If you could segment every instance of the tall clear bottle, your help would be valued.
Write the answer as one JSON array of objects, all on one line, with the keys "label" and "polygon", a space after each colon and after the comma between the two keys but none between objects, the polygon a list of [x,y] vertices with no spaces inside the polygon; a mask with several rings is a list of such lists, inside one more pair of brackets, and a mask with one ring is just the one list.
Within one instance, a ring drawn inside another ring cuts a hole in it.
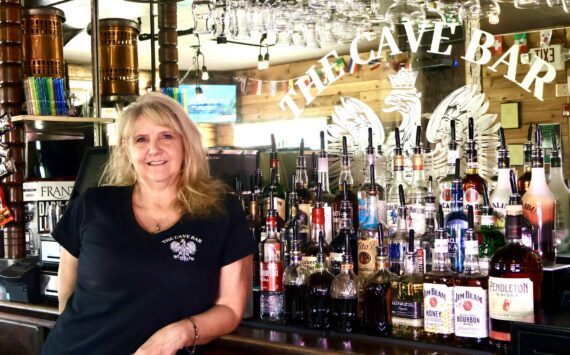
[{"label": "tall clear bottle", "polygon": [[463,192],[462,183],[460,179],[460,160],[458,158],[455,165],[455,177],[452,186],[452,195],[451,212],[445,218],[445,227],[447,230],[449,237],[449,256],[452,270],[459,273],[463,272],[464,250],[465,233],[468,227],[468,219],[463,208]]},{"label": "tall clear bottle", "polygon": [[308,280],[308,324],[310,328],[324,330],[330,328],[332,323],[331,298],[331,284],[334,277],[327,268],[326,261],[326,257],[324,247],[324,236],[321,231],[318,236],[319,246],[319,250],[317,254],[317,260],[314,272],[311,273]]},{"label": "tall clear bottle", "polygon": [[564,182],[561,147],[557,142],[556,136],[553,134],[553,149],[551,153],[551,161],[549,185],[550,189],[557,199],[556,212],[556,247],[558,253],[567,253],[570,249],[570,191]]},{"label": "tall clear bottle", "polygon": [[523,154],[524,158],[523,169],[523,174],[519,177],[518,182],[518,191],[521,196],[528,190],[532,177],[532,161],[533,145],[532,141],[534,124],[530,123],[528,128],[527,139],[523,146]]},{"label": "tall clear bottle", "polygon": [[354,181],[352,176],[351,169],[350,158],[348,154],[347,140],[346,136],[342,136],[341,172],[339,178],[339,190],[336,196],[334,197],[332,205],[333,215],[333,232],[335,235],[339,231],[341,203],[344,197],[344,182],[346,182],[348,186],[348,198],[351,203],[350,215],[351,215],[353,226],[358,226],[359,220],[359,204],[357,195],[352,190]]},{"label": "tall clear bottle", "polygon": [[[364,171],[364,181],[357,191],[358,205],[358,224],[362,223],[367,218],[367,204],[366,206],[367,199],[371,186],[370,165],[377,167],[376,160],[375,150],[373,145],[372,128],[368,127],[368,146],[366,149],[367,165]],[[384,223],[386,223],[386,199],[384,186],[374,181],[378,203],[378,211],[380,220]],[[381,170],[386,168],[386,163],[384,166],[380,168],[381,173],[385,175],[386,171]],[[376,180],[382,181],[382,179],[378,179],[378,174],[377,176],[378,169],[375,169]],[[382,157],[384,162],[385,164],[385,157]]]},{"label": "tall clear bottle", "polygon": [[[484,201],[482,209],[482,216],[480,232],[483,240],[479,246],[479,263],[480,270],[483,275],[488,275],[489,261],[491,257],[497,249],[505,245],[506,241],[503,233],[495,227],[495,221],[496,215],[493,208],[489,206],[489,200],[486,187],[484,193]],[[510,181],[509,182],[509,191],[511,191],[510,185]],[[510,180],[510,172],[509,173],[509,180]]]},{"label": "tall clear bottle", "polygon": [[378,223],[379,244],[377,248],[376,267],[376,271],[367,277],[362,288],[364,295],[364,324],[368,333],[373,335],[388,336],[391,334],[391,304],[392,298],[391,283],[398,277],[389,270],[389,262],[387,249],[384,240],[384,229],[382,225]]},{"label": "tall clear bottle", "polygon": [[[440,227],[437,232],[433,254],[433,260],[432,271],[425,274],[423,287],[424,311],[424,329],[428,340],[435,342],[451,342],[454,337],[454,281],[457,274],[451,270],[448,255],[448,238],[444,228]],[[440,214],[443,215],[442,209]]]},{"label": "tall clear bottle", "polygon": [[270,191],[273,191],[274,200],[273,202],[278,215],[281,220],[284,220],[286,217],[285,213],[286,211],[286,197],[285,190],[283,186],[280,182],[280,169],[279,167],[280,163],[279,156],[276,149],[275,137],[271,133],[271,141],[270,164],[270,173],[272,178],[269,184],[263,191],[263,197],[266,202],[264,206],[268,207],[269,203],[268,199]]},{"label": "tall clear bottle", "polygon": [[407,203],[408,209],[408,224],[410,229],[414,229],[417,238],[421,238],[425,232],[426,224],[425,209],[426,199],[428,192],[424,171],[424,158],[422,153],[421,140],[421,126],[417,126],[416,133],[416,144],[413,150],[412,163],[413,175],[411,184],[406,190]]},{"label": "tall clear bottle", "polygon": [[448,215],[451,211],[451,193],[452,183],[454,179],[455,171],[455,164],[456,160],[460,158],[459,148],[456,139],[455,120],[451,119],[450,122],[451,140],[448,146],[447,159],[447,175],[439,181],[439,204],[443,207],[444,217]]},{"label": "tall clear bottle", "polygon": [[393,281],[391,286],[392,296],[391,308],[392,310],[392,336],[397,337],[415,340],[419,340],[424,337],[425,332],[423,326],[424,318],[423,303],[423,275],[417,272],[416,254],[413,252],[414,242],[414,230],[409,230],[409,240],[408,251],[405,256],[404,272],[400,277]]},{"label": "tall clear bottle", "polygon": [[358,252],[357,245],[357,236],[352,226],[351,209],[352,205],[350,200],[348,198],[348,186],[346,182],[343,183],[346,185],[343,190],[344,196],[343,200],[341,202],[339,231],[333,239],[331,243],[330,264],[331,273],[334,275],[338,275],[340,273],[342,261],[342,256],[345,251],[345,240],[347,234],[351,242],[351,248],[353,256],[353,260],[355,260],[355,269],[358,270],[357,263]]},{"label": "tall clear bottle", "polygon": [[331,284],[331,302],[332,310],[333,330],[344,333],[350,333],[358,329],[358,306],[359,278],[354,274],[350,244],[350,239],[346,235],[345,242],[345,252],[343,255],[340,274],[335,276]]},{"label": "tall clear bottle", "polygon": [[[474,122],[472,117],[469,117],[468,122],[468,136],[466,153],[467,159],[467,165],[466,174],[463,180],[463,195],[464,211],[466,211],[467,206],[471,205],[474,209],[475,225],[476,230],[479,230],[481,221],[481,208],[483,200],[483,190],[486,182],[478,173],[478,159],[477,144],[475,140],[474,129]],[[462,269],[457,271],[462,273]]]},{"label": "tall clear bottle", "polygon": [[488,277],[482,273],[479,268],[478,251],[478,241],[475,231],[470,227],[466,233],[466,254],[464,264],[464,272],[455,279],[454,297],[455,331],[455,344],[460,347],[473,348],[484,350],[488,348]]},{"label": "tall clear bottle", "polygon": [[308,270],[301,265],[301,242],[298,230],[298,222],[293,225],[293,234],[291,242],[291,264],[285,270],[283,274],[284,294],[285,300],[284,319],[287,324],[303,324],[307,319],[306,313],[307,309],[308,282],[309,274]]},{"label": "tall clear bottle", "polygon": [[298,207],[303,212],[309,217],[311,213],[312,201],[311,195],[308,184],[309,184],[308,176],[306,168],[306,159],[304,155],[304,139],[302,139],[300,144],[299,153],[296,163],[296,171],[295,175],[296,183],[295,187],[297,195]]},{"label": "tall clear bottle", "polygon": [[505,225],[506,205],[508,204],[511,193],[510,180],[510,162],[509,153],[507,149],[503,128],[499,128],[500,144],[498,151],[498,178],[496,188],[489,197],[490,207],[494,208],[495,220],[495,225],[503,234],[505,229]]},{"label": "tall clear bottle", "polygon": [[[432,176],[428,176],[428,195],[426,198],[426,206],[425,210],[426,222],[426,229],[424,234],[419,239],[419,247],[425,255],[425,272],[428,272],[432,270],[432,257],[437,227],[436,225],[437,215],[436,199],[433,193],[433,183]],[[439,227],[443,227],[442,223]],[[442,218],[441,222],[443,222]]]},{"label": "tall clear bottle", "polygon": [[333,236],[333,216],[332,205],[334,197],[330,191],[329,182],[329,167],[328,154],[325,149],[324,131],[320,131],[320,148],[318,159],[318,182],[321,186],[321,190],[320,201],[324,210],[325,217],[324,225],[325,229],[324,231],[325,241],[330,242]]},{"label": "tall clear bottle", "polygon": [[[358,274],[362,282],[369,275],[374,271],[374,264],[376,256],[376,250],[378,243],[377,226],[379,222],[378,213],[378,204],[377,193],[375,185],[371,185],[367,198],[367,215],[365,219],[359,227],[357,243],[358,257]],[[370,173],[371,179],[375,179],[375,169],[374,165],[370,165]]]},{"label": "tall clear bottle", "polygon": [[[324,204],[321,200],[321,186],[319,182],[317,189],[317,195],[315,203],[312,209],[311,240],[308,246],[303,251],[302,264],[309,272],[313,272],[315,269],[317,261],[317,255],[320,249],[318,237],[321,233],[325,236],[325,209]],[[323,245],[327,267],[328,267],[330,259],[330,245],[324,240]]]},{"label": "tall clear bottle", "polygon": [[535,132],[535,142],[532,160],[533,165],[532,172],[532,179],[528,189],[522,198],[524,212],[524,216],[529,220],[533,227],[535,235],[534,243],[534,248],[540,255],[543,266],[554,266],[556,257],[555,234],[556,199],[548,187],[546,181],[542,151],[540,130],[537,128]]},{"label": "tall clear bottle", "polygon": [[277,213],[273,204],[273,191],[270,191],[269,196],[270,199],[266,224],[267,238],[262,242],[260,262],[261,296],[260,294],[260,319],[267,321],[279,322],[283,320],[284,304],[284,298],[282,278],[282,266],[281,243],[277,226]]},{"label": "tall clear bottle", "polygon": [[[489,277],[489,303],[490,337],[494,353],[509,353],[511,341],[511,322],[524,322],[533,323],[540,311],[541,287],[543,276],[542,264],[539,255],[522,243],[523,225],[523,208],[520,197],[517,192],[514,172],[511,179],[513,192],[507,210],[506,221],[507,245],[497,250],[490,260]],[[533,170],[533,180],[535,175]]]},{"label": "tall clear bottle", "polygon": [[405,190],[407,187],[407,183],[404,177],[404,161],[403,150],[401,146],[399,130],[397,127],[394,129],[395,133],[396,147],[394,148],[393,165],[393,178],[392,183],[388,190],[386,200],[387,226],[389,230],[389,236],[391,237],[396,231],[398,227],[398,206],[400,205],[399,188],[400,184]]},{"label": "tall clear bottle", "polygon": [[398,213],[397,223],[398,227],[395,233],[389,238],[389,249],[390,271],[399,276],[403,274],[406,252],[416,250],[412,247],[409,251],[407,248],[408,244],[407,235],[408,237],[407,214],[407,209],[405,203],[405,193],[402,185],[398,185],[400,200],[400,204],[398,208]]}]

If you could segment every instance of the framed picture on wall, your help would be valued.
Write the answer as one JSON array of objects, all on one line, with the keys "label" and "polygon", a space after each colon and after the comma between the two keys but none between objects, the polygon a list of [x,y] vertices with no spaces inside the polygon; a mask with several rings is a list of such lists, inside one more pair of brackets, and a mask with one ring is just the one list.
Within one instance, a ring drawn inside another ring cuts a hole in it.
[{"label": "framed picture on wall", "polygon": [[519,102],[509,102],[507,103],[501,103],[500,109],[501,125],[502,129],[507,129],[520,128],[519,111]]},{"label": "framed picture on wall", "polygon": [[510,157],[510,165],[513,166],[523,166],[524,162],[523,145],[524,144],[508,144],[508,149]]}]

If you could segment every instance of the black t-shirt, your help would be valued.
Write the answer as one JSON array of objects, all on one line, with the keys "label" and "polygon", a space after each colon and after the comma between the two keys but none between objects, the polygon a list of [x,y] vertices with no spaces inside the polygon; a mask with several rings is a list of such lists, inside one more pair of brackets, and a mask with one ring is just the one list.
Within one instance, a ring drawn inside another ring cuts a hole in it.
[{"label": "black t-shirt", "polygon": [[53,232],[53,236],[69,253],[78,258],[77,283],[74,291],[44,345],[42,354],[131,354],[160,328],[184,318],[206,311],[213,306],[218,293],[220,273],[222,267],[253,253],[256,246],[248,231],[245,216],[236,198],[229,196],[226,201],[227,214],[205,219],[194,219],[187,213],[174,226],[157,234],[151,234],[142,229],[136,220],[132,206],[132,187],[101,187],[88,190],[71,203]]}]

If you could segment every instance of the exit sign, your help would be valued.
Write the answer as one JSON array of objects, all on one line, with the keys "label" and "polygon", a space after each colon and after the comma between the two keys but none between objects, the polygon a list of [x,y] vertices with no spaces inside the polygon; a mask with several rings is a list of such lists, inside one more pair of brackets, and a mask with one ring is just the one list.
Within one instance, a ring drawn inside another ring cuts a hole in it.
[{"label": "exit sign", "polygon": [[[531,65],[535,57],[539,57],[548,63],[554,66],[556,70],[565,70],[565,62],[563,58],[562,51],[562,45],[558,44],[554,44],[556,45],[545,46],[537,48],[531,48],[529,52],[530,52],[531,56]],[[546,70],[546,68],[543,69]]]}]

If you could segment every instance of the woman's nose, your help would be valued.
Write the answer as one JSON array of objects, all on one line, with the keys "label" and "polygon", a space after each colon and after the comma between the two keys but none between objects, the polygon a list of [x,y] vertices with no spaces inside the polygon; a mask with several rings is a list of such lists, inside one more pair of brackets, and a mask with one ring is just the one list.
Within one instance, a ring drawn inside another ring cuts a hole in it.
[{"label": "woman's nose", "polygon": [[158,138],[153,138],[151,137],[149,141],[149,153],[153,153],[159,151],[160,149],[160,143]]}]

